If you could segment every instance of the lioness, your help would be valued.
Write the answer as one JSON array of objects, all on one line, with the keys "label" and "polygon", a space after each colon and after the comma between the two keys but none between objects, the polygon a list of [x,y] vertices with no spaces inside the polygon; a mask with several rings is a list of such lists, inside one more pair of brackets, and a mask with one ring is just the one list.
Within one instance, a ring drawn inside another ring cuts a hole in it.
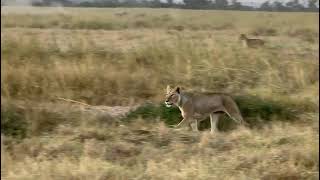
[{"label": "lioness", "polygon": [[171,107],[172,105],[176,105],[180,109],[183,119],[179,124],[174,127],[179,127],[182,123],[187,122],[190,127],[191,127],[193,131],[198,131],[198,122],[202,121],[208,116],[210,116],[211,130],[211,134],[217,130],[217,125],[219,117],[222,113],[225,113],[231,118],[237,122],[242,124],[244,121],[236,103],[230,96],[223,94],[216,93],[206,94],[197,94],[182,92],[179,87],[172,89],[168,84],[165,103],[167,107]]},{"label": "lioness", "polygon": [[248,47],[251,48],[263,46],[265,42],[263,40],[259,39],[253,39],[249,38],[251,39],[247,38],[248,37],[244,34],[241,34],[239,38],[240,41],[242,41],[244,47]]}]

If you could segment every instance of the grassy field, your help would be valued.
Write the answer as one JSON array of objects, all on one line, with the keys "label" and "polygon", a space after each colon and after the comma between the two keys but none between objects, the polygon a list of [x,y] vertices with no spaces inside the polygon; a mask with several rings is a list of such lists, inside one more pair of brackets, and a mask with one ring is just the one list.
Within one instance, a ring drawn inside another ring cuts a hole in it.
[{"label": "grassy field", "polygon": [[[319,93],[319,17],[318,13],[293,13],[179,10],[170,9],[76,8],[54,8],[2,7],[1,18],[1,142],[1,178],[6,179],[191,179],[319,179],[318,145],[319,131]],[[162,104],[167,84],[180,85],[182,90],[223,92],[231,94],[236,100],[249,127],[239,127],[225,117],[218,126],[222,131],[214,135],[208,133],[208,121],[201,125],[201,133],[172,129],[168,125],[178,123],[181,118],[177,109],[166,109]],[[125,116],[107,116],[100,113],[93,113],[81,106],[57,100],[57,96],[71,99],[99,107],[108,106],[109,113],[124,112],[125,107],[138,107]],[[241,33],[264,39],[267,46],[257,49],[248,49],[243,47],[238,39]]]}]

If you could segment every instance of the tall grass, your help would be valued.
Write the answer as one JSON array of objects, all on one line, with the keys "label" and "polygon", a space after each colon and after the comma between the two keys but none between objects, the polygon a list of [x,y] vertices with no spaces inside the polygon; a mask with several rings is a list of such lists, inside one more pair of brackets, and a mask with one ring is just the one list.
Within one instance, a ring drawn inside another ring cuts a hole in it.
[{"label": "tall grass", "polygon": [[[94,104],[112,104],[113,100],[110,96],[121,96],[127,99],[134,98],[138,100],[150,99],[161,101],[165,84],[178,84],[188,89],[203,89],[213,91],[221,91],[239,94],[250,93],[254,91],[260,95],[266,95],[264,91],[259,94],[259,90],[265,88],[270,93],[279,95],[296,93],[304,89],[317,85],[319,69],[313,51],[316,47],[310,44],[303,54],[304,60],[300,59],[298,52],[291,54],[287,53],[296,51],[299,47],[286,47],[286,44],[277,48],[271,47],[258,50],[243,49],[238,42],[228,37],[224,39],[208,39],[202,42],[202,37],[207,34],[195,34],[199,39],[189,39],[190,34],[165,35],[160,39],[151,40],[142,47],[123,49],[109,49],[108,45],[99,45],[97,41],[81,36],[82,32],[75,37],[83,37],[60,45],[59,38],[54,38],[48,43],[39,36],[27,35],[31,38],[18,39],[6,31],[7,35],[4,39],[4,46],[1,50],[3,58],[2,64],[5,68],[2,72],[2,92],[4,96],[19,98],[43,99],[57,95],[84,100]],[[298,40],[292,40],[291,43],[299,43]],[[132,43],[139,43],[132,39]]]}]

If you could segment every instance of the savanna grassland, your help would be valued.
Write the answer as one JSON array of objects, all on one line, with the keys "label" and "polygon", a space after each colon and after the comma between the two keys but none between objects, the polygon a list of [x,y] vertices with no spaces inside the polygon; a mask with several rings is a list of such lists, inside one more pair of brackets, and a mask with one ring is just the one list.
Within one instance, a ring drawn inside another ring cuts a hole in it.
[{"label": "savanna grassland", "polygon": [[[256,179],[272,180],[277,179],[319,179],[318,147],[319,129],[319,90],[319,14],[312,13],[245,12],[130,8],[61,8],[2,7],[1,22],[1,179],[100,179]],[[168,126],[180,122],[179,110],[164,108],[163,103],[166,84],[180,85],[182,90],[223,92],[231,94],[239,105],[242,113],[249,126],[243,127],[233,123],[225,116],[219,125],[220,132],[212,135],[208,132],[209,122],[201,123],[200,134],[183,129],[177,130]],[[258,37],[266,41],[266,46],[256,49],[244,48],[238,38],[242,32],[251,37]],[[61,101],[60,97],[85,103],[91,106]]]}]

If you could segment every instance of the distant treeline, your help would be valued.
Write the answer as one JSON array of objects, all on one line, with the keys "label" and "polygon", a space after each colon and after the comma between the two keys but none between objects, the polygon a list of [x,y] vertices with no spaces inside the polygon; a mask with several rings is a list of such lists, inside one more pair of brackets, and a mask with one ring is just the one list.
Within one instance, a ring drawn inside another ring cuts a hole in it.
[{"label": "distant treeline", "polygon": [[[232,10],[255,11],[284,11],[288,12],[292,11],[295,12],[300,11],[319,12],[319,0],[308,0],[307,4],[301,4],[299,0],[292,0],[288,2],[284,3],[280,1],[266,1],[259,6],[261,7],[246,6],[236,0],[231,0],[231,3],[227,0],[183,0],[183,3],[177,3],[173,0],[166,0],[166,2],[159,0],[91,0],[78,2],[74,0],[34,0],[32,3],[33,6],[55,6],[78,7],[140,7],[163,8],[170,8],[193,9],[203,9],[226,10]],[[5,1],[1,1],[1,5],[8,5],[9,0]]]}]

